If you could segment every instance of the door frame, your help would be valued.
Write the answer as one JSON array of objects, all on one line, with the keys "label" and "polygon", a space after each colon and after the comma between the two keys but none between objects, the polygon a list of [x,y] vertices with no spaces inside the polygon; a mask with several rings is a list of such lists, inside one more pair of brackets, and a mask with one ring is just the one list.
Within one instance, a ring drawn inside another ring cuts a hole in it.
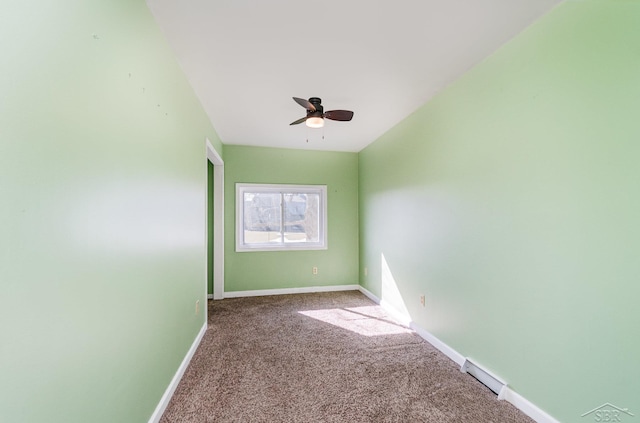
[{"label": "door frame", "polygon": [[[224,162],[219,154],[214,148],[208,138],[206,138],[206,156],[209,162],[213,163],[213,187],[208,186],[207,181],[207,199],[211,188],[213,188],[213,300],[224,299]],[[204,232],[208,235],[208,229]],[[208,221],[208,210],[206,214]]]}]

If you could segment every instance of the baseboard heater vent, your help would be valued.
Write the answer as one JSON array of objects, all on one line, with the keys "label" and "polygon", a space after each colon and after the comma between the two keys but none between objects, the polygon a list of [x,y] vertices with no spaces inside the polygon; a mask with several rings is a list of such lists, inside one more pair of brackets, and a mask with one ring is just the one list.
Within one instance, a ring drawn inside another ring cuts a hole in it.
[{"label": "baseboard heater vent", "polygon": [[475,378],[490,389],[497,394],[499,399],[502,399],[503,389],[508,385],[498,378],[471,361],[467,357],[461,368],[461,371],[469,374]]}]

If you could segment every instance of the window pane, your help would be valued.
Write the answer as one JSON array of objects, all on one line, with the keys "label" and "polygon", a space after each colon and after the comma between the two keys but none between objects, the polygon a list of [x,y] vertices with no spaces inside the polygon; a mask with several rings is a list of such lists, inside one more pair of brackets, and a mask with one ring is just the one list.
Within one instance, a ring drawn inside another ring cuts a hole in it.
[{"label": "window pane", "polygon": [[281,208],[281,195],[278,193],[254,193],[244,192],[244,242],[248,244],[259,243],[281,243],[281,219],[282,215]]},{"label": "window pane", "polygon": [[236,252],[261,251],[327,250],[326,194],[326,185],[301,185],[236,183]]},{"label": "window pane", "polygon": [[319,238],[319,207],[320,201],[319,194],[299,193],[285,193],[283,196],[284,212],[284,235],[286,243],[297,242],[318,242]]}]

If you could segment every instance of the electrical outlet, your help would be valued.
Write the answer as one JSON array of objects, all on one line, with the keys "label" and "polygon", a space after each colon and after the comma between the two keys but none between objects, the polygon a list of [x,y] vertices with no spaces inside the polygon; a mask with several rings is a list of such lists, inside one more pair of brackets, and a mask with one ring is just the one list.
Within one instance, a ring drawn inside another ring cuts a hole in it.
[{"label": "electrical outlet", "polygon": [[364,276],[368,276],[368,269],[366,266],[364,269]]},{"label": "electrical outlet", "polygon": [[199,313],[199,300],[197,300],[195,304],[195,314],[198,315]]},{"label": "electrical outlet", "polygon": [[312,271],[313,275],[317,275],[318,273],[318,269],[315,265],[312,269]]},{"label": "electrical outlet", "polygon": [[425,307],[425,301],[426,303],[425,297],[424,293],[423,295],[422,293],[420,296],[420,303],[422,307]]}]

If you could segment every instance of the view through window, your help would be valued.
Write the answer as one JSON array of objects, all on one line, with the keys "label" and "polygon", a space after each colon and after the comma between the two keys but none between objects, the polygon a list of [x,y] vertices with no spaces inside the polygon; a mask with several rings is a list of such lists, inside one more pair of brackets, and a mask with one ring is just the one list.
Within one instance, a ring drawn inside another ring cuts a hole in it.
[{"label": "view through window", "polygon": [[237,225],[236,244],[236,251],[293,250],[298,249],[326,249],[326,186],[275,185],[255,184],[236,184],[236,221]]}]

